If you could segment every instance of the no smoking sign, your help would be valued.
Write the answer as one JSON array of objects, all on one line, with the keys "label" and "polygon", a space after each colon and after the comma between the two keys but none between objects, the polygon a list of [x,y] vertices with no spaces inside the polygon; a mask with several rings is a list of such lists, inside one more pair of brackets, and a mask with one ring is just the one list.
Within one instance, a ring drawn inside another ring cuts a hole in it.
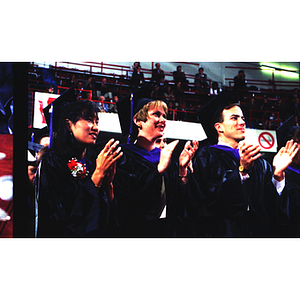
[{"label": "no smoking sign", "polygon": [[246,128],[246,137],[245,141],[247,144],[258,145],[261,149],[262,152],[277,152],[277,144],[276,131],[274,130],[264,130],[252,129]]},{"label": "no smoking sign", "polygon": [[259,134],[258,138],[258,142],[261,148],[267,150],[271,149],[274,145],[275,144],[275,140],[272,134],[268,132],[263,132]]}]

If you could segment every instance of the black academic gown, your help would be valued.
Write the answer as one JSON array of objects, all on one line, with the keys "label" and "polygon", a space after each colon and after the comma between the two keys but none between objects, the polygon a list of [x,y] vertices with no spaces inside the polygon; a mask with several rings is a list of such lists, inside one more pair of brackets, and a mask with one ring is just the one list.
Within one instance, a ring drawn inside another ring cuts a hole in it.
[{"label": "black academic gown", "polygon": [[187,208],[192,225],[194,235],[208,237],[248,237],[271,236],[276,216],[276,204],[278,197],[276,190],[272,182],[272,170],[270,164],[260,157],[255,161],[254,166],[249,173],[250,177],[242,185],[239,170],[239,158],[238,151],[225,146],[220,149],[213,146],[200,148],[195,157],[194,166],[194,172],[189,179],[187,189]]},{"label": "black academic gown", "polygon": [[[119,226],[119,236],[130,237],[153,237],[174,236],[175,228],[175,224],[178,217],[178,208],[174,194],[176,194],[176,186],[178,186],[178,165],[174,162],[163,175],[159,174],[157,167],[160,155],[160,149],[154,149],[156,159],[150,161],[144,155],[146,150],[136,145],[128,144],[122,145],[123,156],[117,161],[117,170],[114,179],[114,193],[117,204],[117,218]],[[165,192],[167,209],[166,218],[159,218],[161,213],[162,203],[162,184],[163,180],[165,185]]]},{"label": "black academic gown", "polygon": [[73,177],[67,164],[68,160],[63,159],[52,151],[43,155],[36,177],[36,198],[37,218],[38,222],[37,227],[37,237],[88,237],[101,236],[105,234],[108,225],[109,213],[108,200],[106,195],[101,188],[98,192],[91,179],[91,175],[95,168],[95,164],[86,159],[86,164],[89,171],[89,175],[82,179]]},{"label": "black academic gown", "polygon": [[287,201],[281,201],[281,208],[283,213],[281,215],[280,223],[278,227],[278,231],[277,236],[282,237],[300,237],[300,168],[295,165],[291,165],[290,167],[285,170],[285,178],[286,182],[285,187],[282,193],[282,196],[284,199],[287,198]]}]

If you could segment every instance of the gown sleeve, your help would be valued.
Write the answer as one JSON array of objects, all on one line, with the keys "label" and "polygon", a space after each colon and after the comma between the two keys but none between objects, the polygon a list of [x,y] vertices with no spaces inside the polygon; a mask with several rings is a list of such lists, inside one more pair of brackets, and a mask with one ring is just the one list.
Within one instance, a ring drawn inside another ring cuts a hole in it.
[{"label": "gown sleeve", "polygon": [[97,191],[90,177],[90,175],[82,179],[72,176],[70,170],[65,162],[53,152],[49,152],[43,156],[40,166],[39,175],[36,181],[36,189],[37,193],[36,197],[37,213],[36,228],[37,236],[52,236],[56,237],[65,236],[89,236],[98,235],[102,233],[108,221],[108,210],[107,199],[103,191]]},{"label": "gown sleeve", "polygon": [[[242,187],[240,177],[238,170],[238,165],[231,160],[222,159],[222,157],[216,157],[214,153],[205,148],[201,148],[195,158],[194,163],[194,170],[189,179],[189,193],[191,201],[190,205],[190,209],[194,214],[198,211],[201,215],[206,214],[213,215],[215,214],[227,216],[237,216],[242,208],[245,206],[241,197],[242,193]],[[203,211],[205,206],[209,211]]]},{"label": "gown sleeve", "polygon": [[194,163],[194,173],[189,177],[188,187],[187,206],[190,217],[194,220],[200,220],[206,217],[227,224],[230,219],[230,228],[226,225],[226,232],[236,236],[269,236],[273,234],[277,218],[281,213],[278,200],[279,196],[272,182],[272,169],[269,163],[262,158],[258,158],[255,163],[249,174],[249,178],[242,183],[238,169],[239,160],[230,157],[225,151],[203,148],[197,154]]},{"label": "gown sleeve", "polygon": [[281,214],[279,230],[279,236],[300,236],[300,217],[299,219],[300,213],[300,174],[297,173],[291,170],[287,169],[285,172],[286,176],[286,184],[280,197],[279,208]]}]

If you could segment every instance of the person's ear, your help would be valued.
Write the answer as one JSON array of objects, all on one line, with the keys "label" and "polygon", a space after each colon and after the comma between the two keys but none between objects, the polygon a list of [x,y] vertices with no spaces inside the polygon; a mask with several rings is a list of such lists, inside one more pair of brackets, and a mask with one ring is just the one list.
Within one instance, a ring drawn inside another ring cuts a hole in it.
[{"label": "person's ear", "polygon": [[65,120],[66,128],[71,132],[72,132],[71,125],[73,124],[72,121],[71,121],[68,119]]},{"label": "person's ear", "polygon": [[218,133],[223,133],[224,132],[223,128],[223,124],[218,122],[214,124],[214,126]]},{"label": "person's ear", "polygon": [[140,129],[142,129],[142,124],[141,126],[142,121],[141,120],[137,120],[135,117],[133,120],[136,126]]}]

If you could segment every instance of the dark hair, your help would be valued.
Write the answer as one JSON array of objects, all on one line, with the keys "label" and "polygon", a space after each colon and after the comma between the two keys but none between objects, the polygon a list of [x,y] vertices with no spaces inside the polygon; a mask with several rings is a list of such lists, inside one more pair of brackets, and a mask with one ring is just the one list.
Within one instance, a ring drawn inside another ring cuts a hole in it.
[{"label": "dark hair", "polygon": [[218,82],[214,82],[216,81],[212,82],[212,88],[214,89],[218,89]]},{"label": "dark hair", "polygon": [[78,102],[68,103],[62,105],[61,110],[58,129],[56,134],[53,140],[53,150],[63,157],[75,156],[75,157],[82,154],[82,149],[80,149],[76,139],[74,137],[70,132],[65,120],[69,119],[74,124],[80,119],[84,119],[98,117],[99,107],[97,103],[90,101],[76,101]]},{"label": "dark hair", "polygon": [[230,103],[230,104],[223,108],[221,111],[217,112],[215,117],[214,124],[217,123],[223,123],[224,119],[223,112],[224,110],[228,110],[232,108],[233,107],[237,106],[241,108],[239,104],[237,103]]}]

